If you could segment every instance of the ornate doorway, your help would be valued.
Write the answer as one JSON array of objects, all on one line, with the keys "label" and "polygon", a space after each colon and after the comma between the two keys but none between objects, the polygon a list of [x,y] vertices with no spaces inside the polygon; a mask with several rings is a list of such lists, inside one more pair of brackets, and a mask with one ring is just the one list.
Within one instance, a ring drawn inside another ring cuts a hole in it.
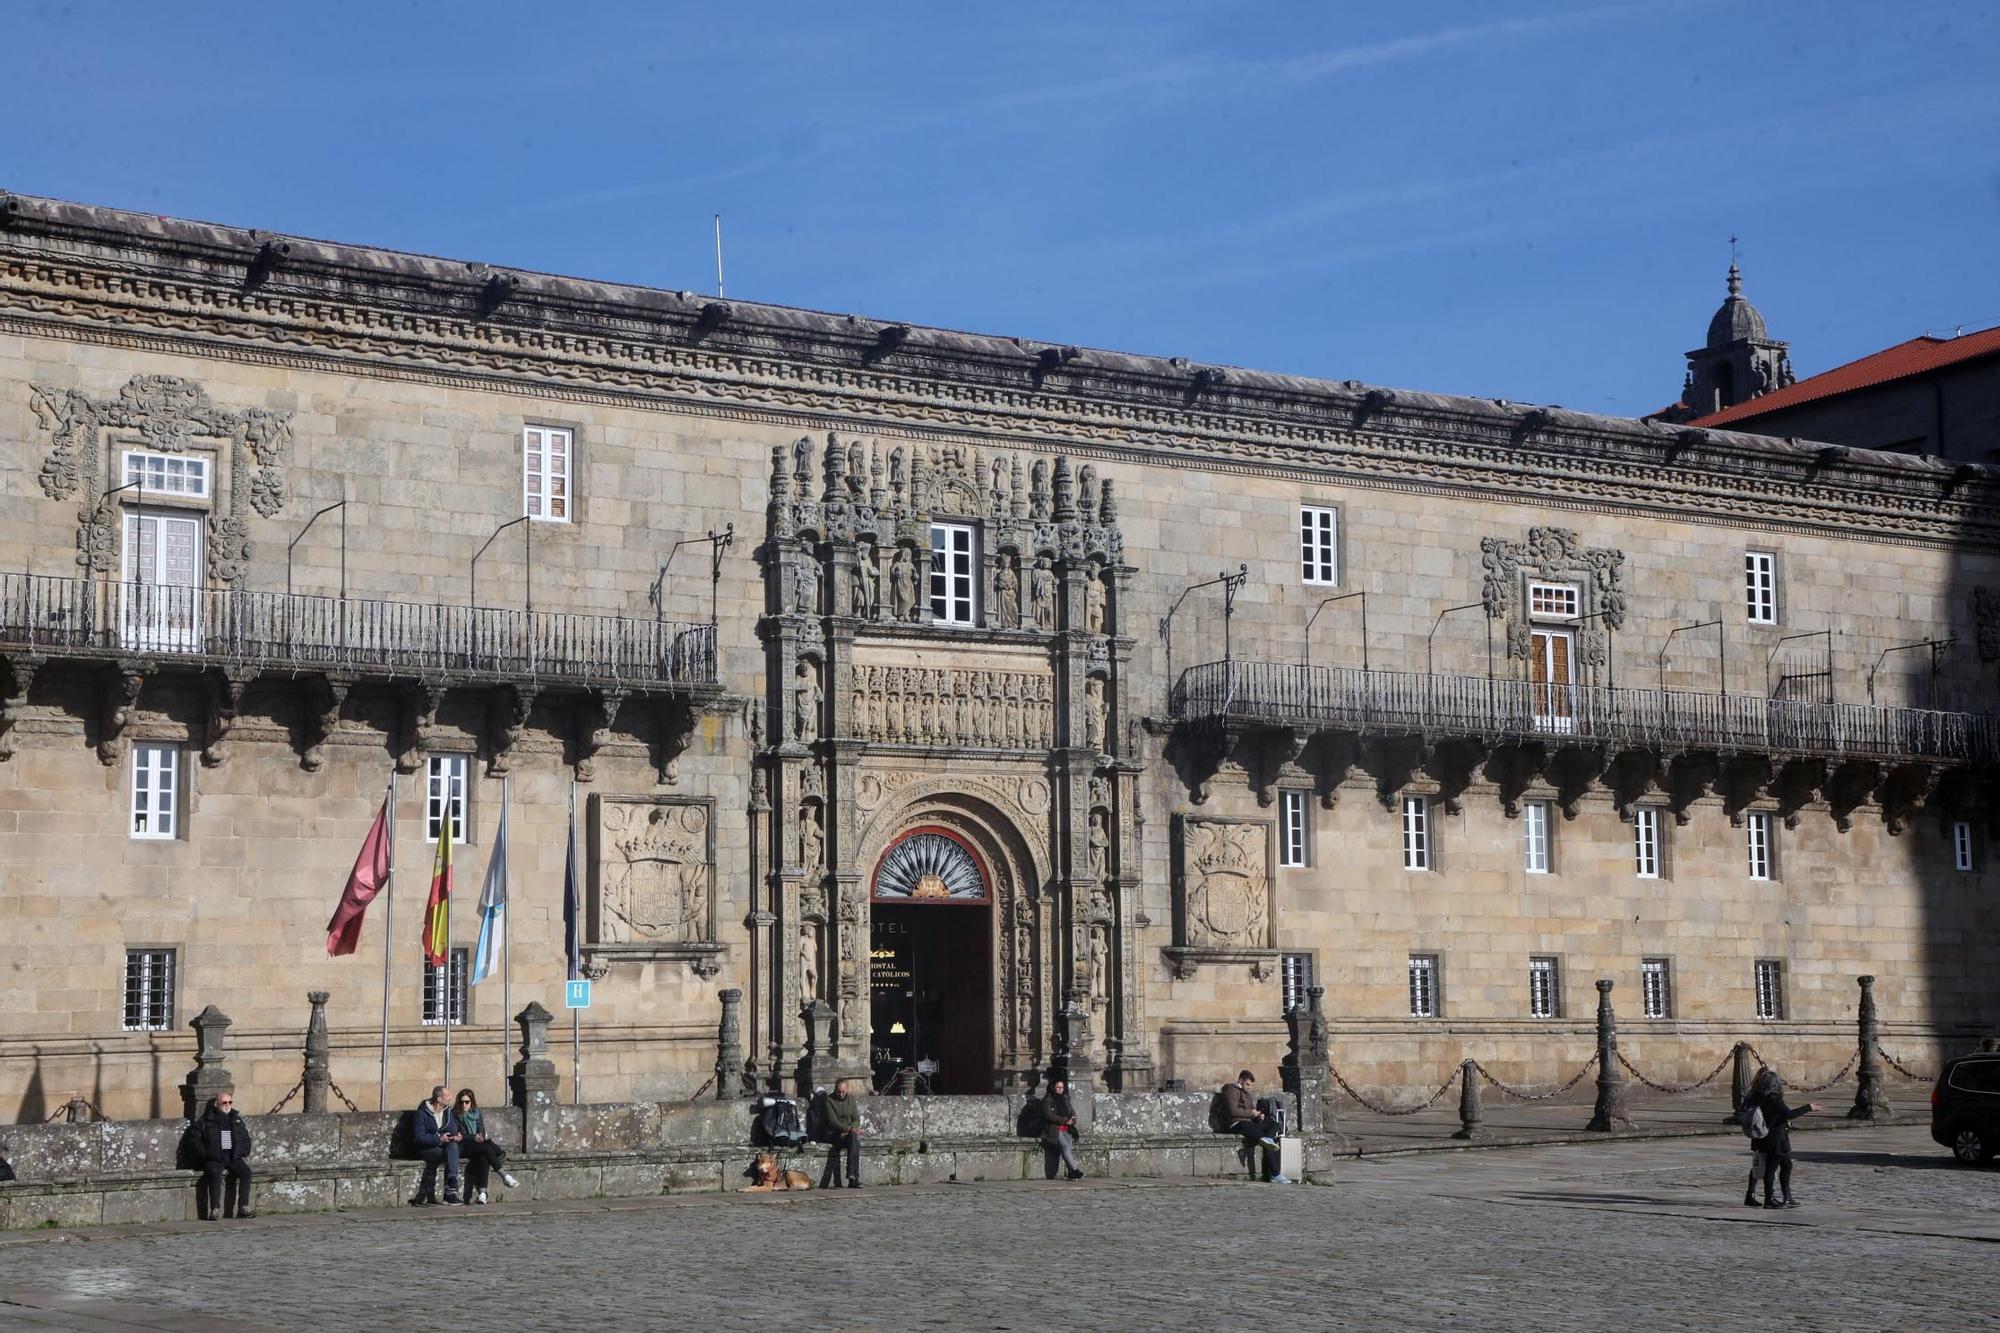
[{"label": "ornate doorway", "polygon": [[870,1065],[877,1087],[884,1087],[903,1069],[915,1069],[935,1093],[989,1093],[993,1087],[992,878],[976,849],[965,838],[941,826],[918,826],[899,837],[880,857],[871,884],[870,941]]}]

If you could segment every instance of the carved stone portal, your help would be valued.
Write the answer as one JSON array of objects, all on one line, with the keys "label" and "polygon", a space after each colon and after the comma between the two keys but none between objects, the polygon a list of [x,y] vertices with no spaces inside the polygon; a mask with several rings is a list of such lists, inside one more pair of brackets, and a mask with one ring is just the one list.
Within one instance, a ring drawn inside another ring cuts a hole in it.
[{"label": "carved stone portal", "polygon": [[587,950],[610,961],[680,959],[690,961],[701,976],[714,975],[725,947],[717,942],[712,801],[682,797],[593,795],[592,895]]}]

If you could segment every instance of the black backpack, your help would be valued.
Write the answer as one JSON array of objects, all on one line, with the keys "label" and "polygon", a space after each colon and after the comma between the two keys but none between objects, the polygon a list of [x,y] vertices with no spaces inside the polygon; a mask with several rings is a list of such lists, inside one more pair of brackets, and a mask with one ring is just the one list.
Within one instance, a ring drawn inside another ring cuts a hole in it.
[{"label": "black backpack", "polygon": [[1045,1108],[1043,1099],[1030,1093],[1017,1115],[1016,1126],[1017,1137],[1033,1139],[1040,1137],[1045,1126]]},{"label": "black backpack", "polygon": [[761,1111],[753,1124],[753,1146],[795,1150],[804,1142],[806,1136],[801,1126],[797,1101],[787,1097],[774,1097],[766,1100]]},{"label": "black backpack", "polygon": [[1208,1122],[1211,1133],[1230,1133],[1233,1122],[1223,1090],[1219,1089],[1212,1097],[1208,1113]]},{"label": "black backpack", "polygon": [[420,1160],[422,1155],[417,1146],[415,1130],[416,1111],[412,1109],[400,1113],[390,1131],[389,1156],[394,1160]]},{"label": "black backpack", "polygon": [[824,1089],[815,1091],[808,1105],[805,1126],[805,1135],[815,1143],[831,1144],[835,1137],[827,1111],[826,1102],[830,1094]]}]

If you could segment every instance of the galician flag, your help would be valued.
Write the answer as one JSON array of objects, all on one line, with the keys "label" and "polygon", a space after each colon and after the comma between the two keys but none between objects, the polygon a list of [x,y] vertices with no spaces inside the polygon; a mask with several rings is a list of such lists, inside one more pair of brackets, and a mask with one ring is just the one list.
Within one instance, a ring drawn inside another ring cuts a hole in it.
[{"label": "galician flag", "polygon": [[385,799],[351,871],[341,898],[327,927],[327,952],[334,956],[353,954],[358,946],[366,909],[388,881],[393,869],[393,852],[388,834],[389,802]]},{"label": "galician flag", "polygon": [[454,832],[452,802],[446,799],[439,832],[438,848],[424,920],[422,944],[427,963],[432,967],[446,966],[448,956],[450,899],[453,881],[453,852]]},{"label": "galician flag", "polygon": [[482,893],[479,902],[480,926],[470,982],[476,984],[495,972],[500,966],[504,935],[504,918],[508,896],[508,813],[503,800],[495,841],[488,864]]}]

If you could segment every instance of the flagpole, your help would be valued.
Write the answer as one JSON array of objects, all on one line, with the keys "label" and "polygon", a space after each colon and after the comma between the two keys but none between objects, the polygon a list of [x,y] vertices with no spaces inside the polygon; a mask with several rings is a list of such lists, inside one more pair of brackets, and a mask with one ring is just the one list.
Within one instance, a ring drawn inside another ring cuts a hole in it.
[{"label": "flagpole", "polygon": [[[450,849],[446,849],[444,855],[451,870],[442,899],[443,926],[442,1011],[444,1023],[443,1063],[442,1080],[450,1096],[452,1032],[455,1017],[454,1010],[455,989],[453,985],[451,941],[451,901],[455,887],[455,867]],[[450,781],[446,781],[446,812],[441,835],[447,842],[457,837],[459,821],[452,819]]]},{"label": "flagpole", "polygon": [[[581,1104],[581,1041],[580,1010],[572,1007],[572,1104]],[[573,918],[568,927],[572,937],[566,941],[566,952],[573,968],[580,972],[581,885],[571,883],[570,891],[578,896]],[[570,852],[566,875],[573,880],[576,870],[574,863],[576,800],[576,781],[572,776],[569,795],[568,834]]]},{"label": "flagpole", "polygon": [[389,872],[384,883],[384,930],[383,989],[380,1058],[378,1081],[378,1111],[386,1111],[386,1090],[389,1053],[389,1032],[391,985],[391,964],[393,949],[393,888],[396,818],[394,768],[388,778],[385,800],[387,805],[386,829]]},{"label": "flagpole", "polygon": [[[499,1053],[502,1064],[501,1088],[507,1088],[510,1069],[507,1046],[511,1008],[510,992],[511,972],[511,884],[502,884],[506,899],[501,911],[501,945],[503,957],[503,999],[499,1022],[500,1035]],[[511,776],[503,778],[502,805],[502,817],[504,821],[511,792]],[[511,864],[504,867],[511,880]]]}]

